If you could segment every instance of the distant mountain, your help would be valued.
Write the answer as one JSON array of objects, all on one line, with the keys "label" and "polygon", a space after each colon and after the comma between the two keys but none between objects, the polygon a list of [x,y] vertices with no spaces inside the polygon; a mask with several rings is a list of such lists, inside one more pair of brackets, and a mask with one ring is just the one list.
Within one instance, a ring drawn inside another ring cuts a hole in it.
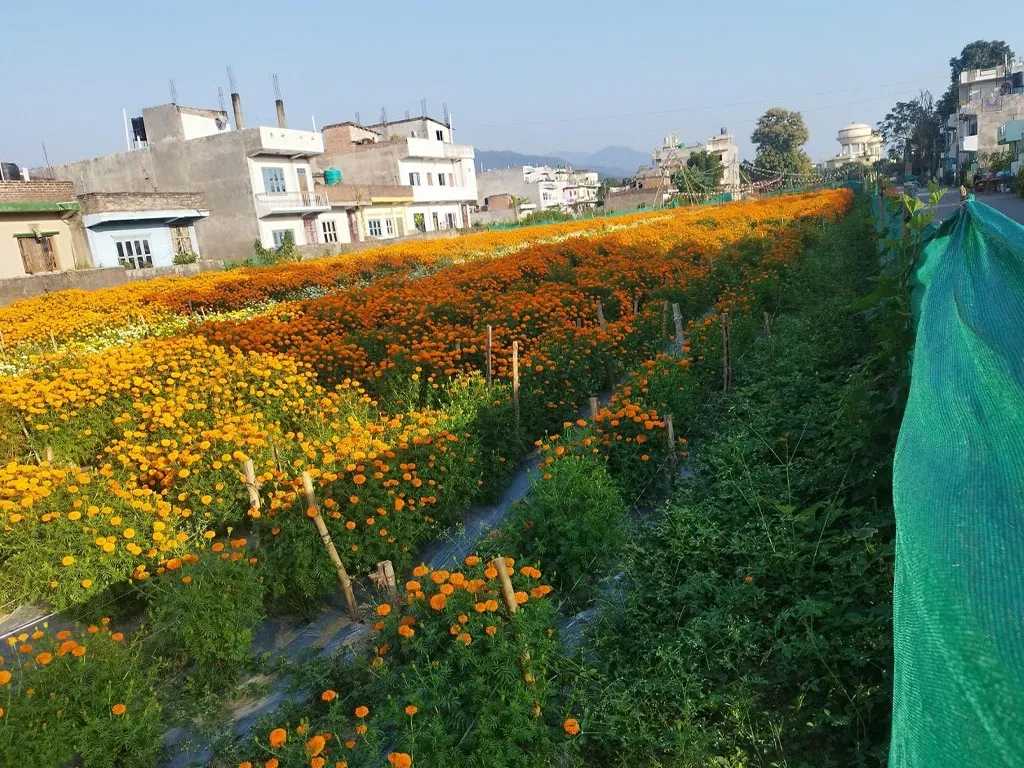
[{"label": "distant mountain", "polygon": [[[552,166],[569,165],[573,167],[597,172],[600,178],[621,178],[634,175],[638,166],[649,163],[649,156],[626,147],[607,147],[594,153],[561,152],[551,155],[527,154],[504,150],[475,150],[477,171],[499,169],[527,165],[548,165]],[[616,158],[626,162],[621,164]]]}]

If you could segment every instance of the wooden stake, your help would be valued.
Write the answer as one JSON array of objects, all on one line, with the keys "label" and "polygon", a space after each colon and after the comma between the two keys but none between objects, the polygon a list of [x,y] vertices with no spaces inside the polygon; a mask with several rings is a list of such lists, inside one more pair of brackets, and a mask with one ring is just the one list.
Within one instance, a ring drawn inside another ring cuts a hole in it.
[{"label": "wooden stake", "polygon": [[258,512],[261,508],[261,500],[259,494],[259,485],[256,478],[254,464],[252,459],[246,459],[243,464],[246,485],[248,493],[250,505],[250,509]]},{"label": "wooden stake", "polygon": [[669,304],[668,300],[665,300],[663,305],[662,324],[662,339],[667,335],[667,324]]},{"label": "wooden stake", "polygon": [[634,297],[632,305],[633,314],[634,316],[638,315],[639,311],[639,297]]},{"label": "wooden stake", "polygon": [[492,383],[492,351],[493,347],[492,330],[492,325],[487,325],[487,348],[486,371],[487,383],[490,387]]},{"label": "wooden stake", "polygon": [[597,396],[593,396],[589,398],[589,405],[591,417],[595,422],[598,415],[599,409],[599,402]]},{"label": "wooden stake", "polygon": [[723,342],[723,392],[727,392],[731,385],[731,360],[730,337],[730,328],[731,322],[728,312],[723,312],[721,318]]},{"label": "wooden stake", "polygon": [[771,322],[771,318],[768,312],[764,310],[763,315],[763,319],[765,330],[766,336],[770,334]]},{"label": "wooden stake", "polygon": [[604,315],[602,303],[599,299],[596,303],[596,309],[599,327],[603,331],[607,331],[607,326]]},{"label": "wooden stake", "polygon": [[54,461],[54,453],[52,447],[49,445],[45,445],[45,461],[52,465]]},{"label": "wooden stake", "polygon": [[519,417],[519,364],[518,353],[519,345],[518,341],[513,341],[512,354],[513,378],[513,397],[517,420]]},{"label": "wooden stake", "polygon": [[685,338],[683,329],[681,312],[677,303],[672,303],[673,319],[675,330],[675,339],[680,355],[683,354],[685,346]]},{"label": "wooden stake", "polygon": [[336,569],[350,615],[357,623],[360,619],[351,582],[344,565],[338,554],[318,508],[311,478],[308,471],[303,471],[301,477],[309,511],[320,536]]},{"label": "wooden stake", "polygon": [[503,598],[509,613],[514,615],[518,609],[518,605],[515,599],[514,591],[504,558],[500,555],[490,562],[496,568],[503,595]]},{"label": "wooden stake", "polygon": [[399,596],[396,578],[392,562],[388,560],[377,562],[376,576],[375,580],[379,586],[385,589],[388,593],[390,601],[397,606],[399,600]]},{"label": "wooden stake", "polygon": [[677,463],[678,455],[676,440],[674,432],[674,424],[672,414],[665,415],[665,421],[667,436],[668,447],[670,454],[670,461],[673,471],[673,475]]}]

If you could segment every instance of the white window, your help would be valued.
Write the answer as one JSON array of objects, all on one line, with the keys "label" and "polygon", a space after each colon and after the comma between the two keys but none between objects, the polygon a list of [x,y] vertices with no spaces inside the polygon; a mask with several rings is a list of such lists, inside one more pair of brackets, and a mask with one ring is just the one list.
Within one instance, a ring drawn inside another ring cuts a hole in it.
[{"label": "white window", "polygon": [[326,219],[322,221],[322,228],[325,243],[338,243],[338,238],[336,224],[333,220]]},{"label": "white window", "polygon": [[444,173],[438,173],[438,182],[439,186],[445,186],[446,184],[446,177]]},{"label": "white window", "polygon": [[421,185],[421,180],[419,172],[409,172],[409,182],[410,186],[417,186]]},{"label": "white window", "polygon": [[393,220],[389,218],[384,220],[386,233],[389,237],[394,235],[394,227]]},{"label": "white window", "polygon": [[153,266],[150,244],[148,238],[130,239],[116,242],[119,264],[128,269],[149,268]]},{"label": "white window", "polygon": [[450,173],[448,175],[448,182],[449,186],[455,186],[454,179],[454,174]]},{"label": "white window", "polygon": [[443,141],[444,139],[444,135],[443,130],[438,129],[440,130],[436,130],[435,134],[438,141]]},{"label": "white window", "polygon": [[284,172],[283,167],[263,167],[262,172],[265,193],[282,193],[286,191]]},{"label": "white window", "polygon": [[272,233],[274,247],[281,247],[284,242],[286,234],[293,232],[289,229],[285,229],[281,230],[273,230]]},{"label": "white window", "polygon": [[382,225],[380,219],[369,219],[367,222],[368,231],[371,236],[376,237],[380,237],[382,233]]},{"label": "white window", "polygon": [[447,225],[449,229],[456,229],[456,217],[454,213],[447,213],[446,216],[447,221]]}]

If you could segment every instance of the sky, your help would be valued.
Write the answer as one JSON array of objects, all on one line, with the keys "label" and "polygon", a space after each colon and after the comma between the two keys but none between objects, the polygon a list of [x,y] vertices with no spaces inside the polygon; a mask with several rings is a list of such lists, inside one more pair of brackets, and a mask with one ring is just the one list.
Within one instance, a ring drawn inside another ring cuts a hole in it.
[{"label": "sky", "polygon": [[[30,167],[44,165],[43,142],[50,162],[66,162],[125,149],[122,108],[139,115],[143,107],[169,102],[172,79],[181,105],[218,109],[218,85],[228,98],[227,66],[234,70],[247,125],[275,124],[273,74],[279,76],[290,128],[353,120],[358,111],[364,123],[376,122],[384,106],[390,119],[418,114],[424,97],[430,114],[439,117],[446,102],[453,117],[456,141],[481,148],[524,152],[593,151],[607,145],[625,145],[648,153],[672,132],[690,144],[726,128],[736,135],[742,158],[754,156],[750,136],[759,115],[773,105],[802,111],[811,134],[806,150],[818,161],[837,153],[836,130],[852,121],[876,124],[893,104],[928,88],[938,99],[949,80],[948,59],[973,39],[1005,38],[1006,22],[989,13],[967,13],[963,0],[865,0],[857,4],[813,1],[655,2],[486,2],[395,0],[386,3],[184,0],[172,4],[55,0],[47,3],[9,2],[2,12],[6,34],[0,56],[0,158]],[[1016,52],[1024,48],[1024,40],[1006,39]]]}]

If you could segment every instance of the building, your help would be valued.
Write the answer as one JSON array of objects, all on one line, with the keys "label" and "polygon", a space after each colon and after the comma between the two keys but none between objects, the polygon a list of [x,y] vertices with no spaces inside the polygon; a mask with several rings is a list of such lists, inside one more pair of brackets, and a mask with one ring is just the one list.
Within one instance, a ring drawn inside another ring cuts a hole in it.
[{"label": "building", "polygon": [[477,202],[477,182],[474,170],[474,147],[453,143],[451,125],[423,116],[364,127],[351,122],[328,125],[322,129],[325,152],[315,158],[314,169],[326,179],[329,173],[340,172],[343,184],[380,189],[409,188],[412,199],[374,202],[371,210],[363,210],[359,218],[365,222],[364,238],[384,239],[411,234],[465,228],[471,225],[469,205]]},{"label": "building", "polygon": [[0,181],[0,279],[71,270],[92,266],[78,202],[74,198],[73,186],[70,182],[35,180],[31,181]]},{"label": "building", "polygon": [[198,260],[202,253],[195,224],[210,215],[201,193],[88,193],[78,197],[83,225],[86,230],[94,267],[101,268],[122,266],[128,269],[135,269],[173,266],[176,258]]},{"label": "building", "polygon": [[518,201],[520,213],[548,209],[558,209],[565,212],[576,213],[586,212],[596,207],[599,187],[598,173],[588,171],[578,171],[566,167],[554,168],[547,166],[521,166],[512,168],[481,171],[477,177],[478,205],[487,205],[487,201],[498,196],[507,195]]},{"label": "building", "polygon": [[945,167],[971,171],[978,170],[985,156],[1006,149],[1000,143],[1000,132],[1003,126],[1024,117],[1024,60],[1016,59],[1003,65],[983,69],[965,70],[960,76],[958,113],[948,117],[944,130],[947,136],[947,150],[943,157]]},{"label": "building", "polygon": [[719,135],[709,137],[706,142],[687,146],[679,141],[678,135],[674,134],[665,137],[663,144],[652,152],[652,159],[655,168],[669,175],[685,165],[692,155],[702,152],[706,152],[718,156],[724,168],[720,186],[725,190],[738,189],[740,185],[740,167],[739,150],[732,135],[723,127]]},{"label": "building", "polygon": [[837,140],[841,147],[840,152],[835,156],[824,162],[826,168],[833,169],[849,163],[856,162],[870,165],[882,159],[883,155],[883,140],[881,134],[873,130],[870,125],[861,123],[852,123],[838,130]]},{"label": "building", "polygon": [[326,195],[315,187],[311,159],[324,153],[324,137],[318,132],[284,128],[283,104],[278,109],[280,126],[244,128],[240,97],[232,93],[236,128],[232,129],[226,112],[169,104],[143,109],[141,118],[133,118],[131,132],[126,137],[131,149],[119,153],[32,171],[34,178],[44,174],[73,183],[77,194],[128,193],[145,195],[187,192],[202,194],[204,214],[193,218],[197,251],[206,259],[237,260],[252,256],[254,240],[269,248],[280,245],[289,232],[298,246],[322,243],[320,215],[332,211]]},{"label": "building", "polygon": [[998,143],[1009,150],[1012,158],[1010,168],[1011,175],[1016,176],[1024,165],[1024,119],[1016,119],[1005,123],[1001,126],[997,135]]}]

